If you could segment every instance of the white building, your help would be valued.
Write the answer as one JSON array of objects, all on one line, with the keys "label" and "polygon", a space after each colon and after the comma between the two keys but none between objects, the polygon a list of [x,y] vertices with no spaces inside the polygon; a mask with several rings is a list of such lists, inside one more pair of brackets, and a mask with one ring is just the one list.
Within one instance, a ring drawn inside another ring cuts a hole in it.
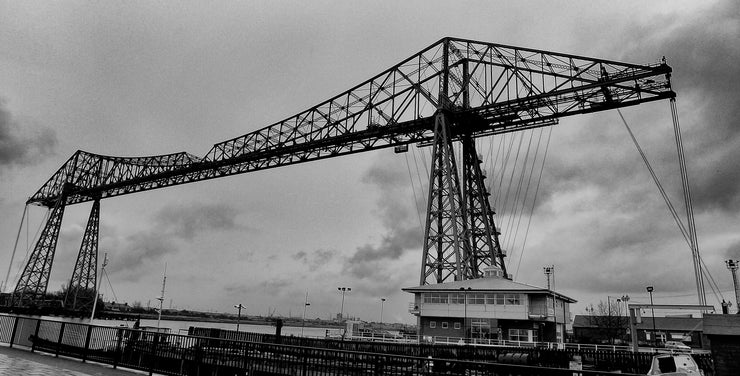
[{"label": "white building", "polygon": [[418,335],[425,336],[496,339],[535,342],[563,342],[565,333],[571,328],[569,304],[577,301],[550,289],[515,282],[496,275],[472,280],[459,281],[405,288],[401,290],[414,294],[414,300],[409,311],[417,317]]}]

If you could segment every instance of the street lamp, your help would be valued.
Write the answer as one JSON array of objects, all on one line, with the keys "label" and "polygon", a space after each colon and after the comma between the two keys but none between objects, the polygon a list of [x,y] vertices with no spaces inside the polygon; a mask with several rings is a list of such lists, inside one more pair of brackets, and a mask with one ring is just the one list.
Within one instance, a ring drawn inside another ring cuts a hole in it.
[{"label": "street lamp", "polygon": [[380,298],[381,302],[380,320],[380,324],[382,327],[383,319],[383,313],[384,303],[386,300],[386,298]]},{"label": "street lamp", "polygon": [[241,310],[246,307],[239,303],[238,305],[234,305],[234,309],[235,307],[238,311],[238,314],[236,330],[238,333],[239,329],[240,323]]},{"label": "street lamp", "polygon": [[473,289],[470,287],[465,288],[460,286],[460,290],[463,291],[464,299],[464,316],[463,327],[464,337],[467,343],[468,336],[467,333],[467,292]]},{"label": "street lamp", "polygon": [[738,308],[738,312],[740,312],[740,285],[738,284],[737,271],[740,266],[740,261],[736,260],[729,259],[725,261],[727,268],[731,271],[733,279],[733,285],[735,292],[736,304]]},{"label": "street lamp", "polygon": [[655,287],[651,286],[647,286],[646,288],[647,292],[649,292],[650,296],[651,308],[652,315],[653,329],[653,346],[655,347],[657,344],[656,337],[655,339],[656,333],[656,329],[654,312],[653,301],[652,293]]},{"label": "street lamp", "polygon": [[306,292],[306,296],[305,297],[303,315],[302,320],[301,337],[303,337],[305,324],[306,309],[310,304],[307,299],[308,299],[308,292]]},{"label": "street lamp", "polygon": [[343,316],[343,308],[344,304],[345,292],[347,292],[351,291],[351,288],[349,287],[338,287],[338,290],[342,292],[342,300],[340,314],[340,321],[344,319]]},{"label": "street lamp", "polygon": [[621,301],[624,303],[625,309],[625,315],[629,316],[628,308],[627,304],[630,299],[629,295],[626,295],[626,294],[621,297]]}]

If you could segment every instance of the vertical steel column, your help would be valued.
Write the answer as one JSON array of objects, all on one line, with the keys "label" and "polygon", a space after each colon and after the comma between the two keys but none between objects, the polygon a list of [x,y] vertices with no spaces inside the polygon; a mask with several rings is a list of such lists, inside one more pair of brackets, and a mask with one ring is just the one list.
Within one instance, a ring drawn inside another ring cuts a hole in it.
[{"label": "vertical steel column", "polygon": [[449,134],[449,123],[445,112],[441,111],[436,115],[435,124],[435,139],[433,149],[433,157],[430,178],[424,246],[420,279],[420,284],[440,283],[449,279],[458,280],[469,279],[471,274],[469,264],[465,262],[465,257],[470,254],[470,248],[469,239],[465,236],[468,232],[464,214],[465,206],[462,198],[459,179],[452,144],[452,140]]},{"label": "vertical steel column", "polygon": [[84,310],[92,306],[96,297],[97,266],[99,235],[99,224],[100,198],[94,200],[72,276],[65,297],[64,308],[74,310]]},{"label": "vertical steel column", "polygon": [[39,303],[44,297],[46,293],[50,274],[65,206],[65,197],[63,194],[54,206],[38,241],[30,256],[28,261],[14,291],[12,301],[12,306],[22,306]]}]

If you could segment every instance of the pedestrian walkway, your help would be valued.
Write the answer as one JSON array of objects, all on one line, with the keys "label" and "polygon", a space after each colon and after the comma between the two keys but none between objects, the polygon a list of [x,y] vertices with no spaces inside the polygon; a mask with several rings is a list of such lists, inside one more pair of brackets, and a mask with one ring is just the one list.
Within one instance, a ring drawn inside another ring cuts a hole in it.
[{"label": "pedestrian walkway", "polygon": [[147,373],[131,370],[114,369],[110,366],[96,363],[83,363],[79,360],[62,357],[57,358],[52,355],[37,352],[33,353],[29,351],[0,346],[0,376],[116,376],[131,376],[146,375]]}]

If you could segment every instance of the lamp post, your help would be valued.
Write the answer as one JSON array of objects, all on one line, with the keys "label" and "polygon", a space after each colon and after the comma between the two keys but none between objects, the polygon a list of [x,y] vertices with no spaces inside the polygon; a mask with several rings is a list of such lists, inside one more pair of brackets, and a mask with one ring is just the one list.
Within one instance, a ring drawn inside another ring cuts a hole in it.
[{"label": "lamp post", "polygon": [[386,300],[386,298],[380,298],[381,302],[380,320],[380,324],[382,327],[383,319],[383,313],[384,303]]},{"label": "lamp post", "polygon": [[740,261],[736,260],[729,259],[725,261],[727,268],[731,271],[733,279],[733,285],[735,292],[736,304],[738,312],[740,312],[740,285],[738,284],[737,271],[740,266]]},{"label": "lamp post", "polygon": [[351,291],[351,288],[349,287],[338,287],[338,290],[341,291],[342,295],[342,300],[340,314],[340,320],[341,322],[344,318],[343,317],[343,308],[344,304],[345,292],[347,292]]},{"label": "lamp post", "polygon": [[235,307],[238,311],[237,324],[236,329],[237,333],[239,330],[240,322],[241,310],[246,307],[239,303],[238,305],[234,305],[234,309]]},{"label": "lamp post", "polygon": [[652,317],[653,327],[653,346],[655,347],[657,343],[655,336],[656,336],[656,329],[654,312],[653,301],[652,293],[655,287],[651,286],[647,286],[646,289],[648,293],[649,291],[651,306]]},{"label": "lamp post", "polygon": [[463,293],[464,297],[464,310],[463,333],[465,340],[466,344],[468,339],[467,330],[467,295],[468,291],[473,290],[469,287],[465,288],[464,287],[460,287],[460,289]]},{"label": "lamp post", "polygon": [[310,304],[307,299],[308,299],[308,292],[306,292],[306,296],[305,297],[303,315],[302,320],[301,337],[303,337],[305,324],[305,320],[306,312],[307,308]]},{"label": "lamp post", "polygon": [[625,315],[628,316],[629,314],[627,304],[630,299],[629,295],[628,295],[624,294],[626,295],[621,296],[621,300],[624,304],[625,308]]}]

